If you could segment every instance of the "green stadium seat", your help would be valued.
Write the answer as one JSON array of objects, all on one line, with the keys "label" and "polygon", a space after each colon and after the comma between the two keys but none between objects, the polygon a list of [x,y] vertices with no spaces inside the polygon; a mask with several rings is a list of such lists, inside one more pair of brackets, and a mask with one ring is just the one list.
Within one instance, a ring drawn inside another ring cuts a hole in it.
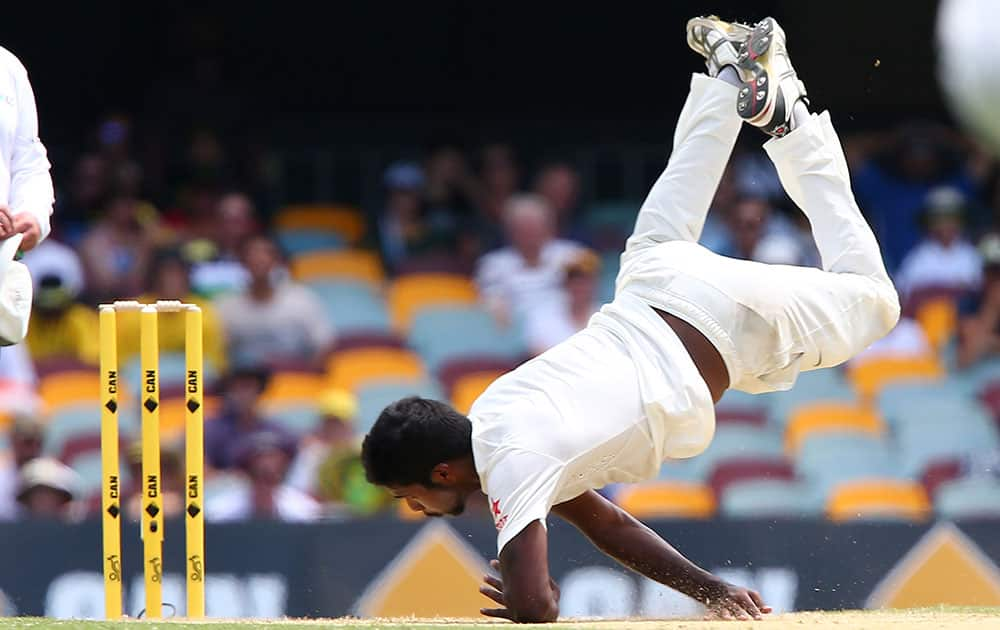
[{"label": "green stadium seat", "polygon": [[732,483],[723,492],[719,499],[720,513],[726,518],[790,518],[819,517],[823,511],[823,495],[807,484],[797,481],[769,479],[759,479]]},{"label": "green stadium seat", "polygon": [[985,518],[1000,519],[1000,481],[993,477],[985,476],[977,476],[958,479],[944,483],[940,486],[935,495],[935,508],[941,517],[958,520],[976,518]]}]

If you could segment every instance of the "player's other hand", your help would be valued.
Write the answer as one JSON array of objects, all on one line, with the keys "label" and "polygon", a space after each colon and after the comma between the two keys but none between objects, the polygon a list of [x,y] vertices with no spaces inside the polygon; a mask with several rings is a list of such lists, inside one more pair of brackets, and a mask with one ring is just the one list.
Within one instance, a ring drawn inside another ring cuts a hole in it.
[{"label": "player's other hand", "polygon": [[[504,597],[502,579],[491,574],[485,574],[483,577],[484,584],[480,586],[480,592],[501,606],[500,608],[483,608],[479,611],[486,616],[507,619],[511,621],[516,621],[513,612],[508,609]],[[550,586],[555,601],[559,602],[560,590],[555,581],[550,578]],[[499,574],[500,570],[499,561],[494,559],[490,563],[490,567]]]},{"label": "player's other hand", "polygon": [[4,239],[19,233],[24,235],[19,249],[26,251],[33,249],[41,238],[41,230],[37,218],[29,212],[22,212],[13,214],[7,206],[0,204],[0,239]]},{"label": "player's other hand", "polygon": [[707,617],[711,619],[726,619],[739,620],[762,619],[764,614],[769,614],[773,610],[764,604],[759,594],[755,591],[723,582],[721,582],[709,597],[706,603],[707,611]]}]

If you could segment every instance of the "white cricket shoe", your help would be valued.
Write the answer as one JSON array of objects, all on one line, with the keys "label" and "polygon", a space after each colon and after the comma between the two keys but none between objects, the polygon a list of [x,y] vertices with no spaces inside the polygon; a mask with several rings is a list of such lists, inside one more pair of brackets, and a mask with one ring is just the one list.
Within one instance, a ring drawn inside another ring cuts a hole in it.
[{"label": "white cricket shoe", "polygon": [[808,103],[806,90],[791,64],[787,50],[785,33],[774,18],[769,17],[757,23],[750,34],[742,43],[739,53],[739,61],[744,82],[738,94],[737,112],[747,122],[776,137],[785,136],[792,128],[792,110],[799,99]]}]

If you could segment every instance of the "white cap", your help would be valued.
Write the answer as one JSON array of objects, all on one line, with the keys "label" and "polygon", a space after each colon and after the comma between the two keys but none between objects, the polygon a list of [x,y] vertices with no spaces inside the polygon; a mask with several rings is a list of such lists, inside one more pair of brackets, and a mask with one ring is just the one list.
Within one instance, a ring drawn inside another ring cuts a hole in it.
[{"label": "white cap", "polygon": [[18,488],[17,498],[20,502],[33,488],[46,487],[65,493],[68,499],[72,499],[76,493],[79,482],[79,476],[75,471],[58,460],[53,458],[42,457],[31,460],[22,467],[20,474],[20,482]]}]

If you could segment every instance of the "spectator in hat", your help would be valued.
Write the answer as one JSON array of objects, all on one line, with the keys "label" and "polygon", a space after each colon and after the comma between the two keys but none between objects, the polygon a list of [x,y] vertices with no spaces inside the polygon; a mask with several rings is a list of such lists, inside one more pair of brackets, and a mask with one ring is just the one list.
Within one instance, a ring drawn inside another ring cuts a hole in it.
[{"label": "spectator in hat", "polygon": [[24,464],[20,470],[20,479],[18,487],[17,499],[22,509],[22,516],[31,519],[52,519],[69,520],[78,516],[73,508],[73,500],[79,484],[79,478],[75,471],[55,459],[42,457],[38,457]]},{"label": "spectator in hat", "polygon": [[204,438],[205,442],[206,460],[211,467],[218,469],[228,469],[236,466],[238,442],[245,436],[261,430],[269,430],[275,433],[286,433],[282,427],[268,421],[259,414],[259,400],[267,385],[269,378],[267,371],[261,368],[238,366],[222,382],[222,407],[221,414],[211,422],[206,422]]},{"label": "spectator in hat", "polygon": [[583,248],[577,243],[556,238],[556,218],[552,209],[544,198],[536,195],[524,194],[511,197],[503,211],[504,229],[509,245],[485,255],[479,261],[476,280],[481,297],[487,307],[502,321],[526,322],[537,313],[552,312],[563,298],[564,266],[578,255]]},{"label": "spectator in hat", "polygon": [[959,368],[966,368],[983,359],[1000,354],[1000,234],[989,234],[980,241],[979,250],[981,255],[983,276],[980,290],[959,300],[958,312],[959,318],[957,363]]},{"label": "spectator in hat", "polygon": [[41,456],[43,443],[43,427],[36,416],[24,414],[16,416],[9,434],[10,445],[7,452],[0,454],[0,521],[15,519],[18,513],[18,506],[16,500],[20,481],[19,472],[26,463]]},{"label": "spectator in hat", "polygon": [[321,463],[330,453],[341,450],[358,451],[354,431],[354,422],[357,411],[357,399],[350,391],[332,388],[320,393],[318,400],[318,407],[321,417],[318,427],[301,441],[297,455],[291,466],[288,478],[289,485],[303,492],[316,495],[318,478],[317,473]]},{"label": "spectator in hat", "polygon": [[525,324],[525,336],[530,350],[537,355],[560,343],[585,327],[591,317],[600,307],[597,294],[598,281],[601,264],[600,258],[591,250],[582,250],[563,266],[563,298],[549,311],[535,311]]},{"label": "spectator in hat", "polygon": [[[203,348],[204,359],[219,373],[224,372],[227,365],[225,351],[225,337],[220,320],[213,304],[194,294],[190,285],[190,266],[177,249],[162,249],[155,254],[150,266],[147,292],[137,298],[142,302],[150,303],[160,300],[173,300],[198,305],[202,310]],[[173,313],[159,313],[158,318],[158,340],[161,353],[185,353],[186,328],[185,313]],[[119,329],[119,354],[123,362],[139,354],[140,332],[140,318],[138,312],[123,311],[117,314],[117,325]]]},{"label": "spectator in hat", "polygon": [[206,518],[215,521],[230,521],[256,519],[302,522],[313,521],[319,518],[322,512],[321,506],[315,499],[285,483],[285,479],[291,462],[295,454],[295,440],[284,433],[268,428],[262,428],[243,436],[234,443],[236,464],[245,472],[248,483],[236,486],[225,492],[209,499],[206,505]]},{"label": "spectator in hat", "polygon": [[31,357],[36,361],[59,357],[71,357],[86,363],[96,364],[98,360],[99,346],[96,332],[98,328],[98,316],[95,310],[77,301],[84,287],[84,278],[80,260],[72,249],[49,238],[24,257],[24,262],[31,273],[34,293],[31,320],[26,341]]},{"label": "spectator in hat", "polygon": [[427,207],[424,199],[426,182],[423,170],[416,163],[398,162],[391,165],[386,171],[383,179],[386,192],[385,206],[382,213],[378,216],[376,230],[381,254],[387,268],[396,272],[407,259],[437,254],[453,255],[456,227],[456,218],[450,210],[439,207]]},{"label": "spectator in hat", "polygon": [[285,277],[282,256],[277,244],[267,236],[253,236],[242,245],[242,261],[250,276],[250,282],[245,291],[222,296],[216,303],[226,337],[228,359],[234,363],[261,365],[284,361],[319,361],[334,341],[334,331],[331,321],[319,300],[310,289]]},{"label": "spectator in hat", "polygon": [[955,188],[939,187],[928,193],[924,215],[926,235],[919,245],[904,258],[896,278],[896,287],[904,299],[923,289],[931,288],[944,289],[958,293],[978,289],[982,275],[982,263],[977,249],[963,237],[963,216],[966,200],[963,194]]},{"label": "spectator in hat", "polygon": [[960,159],[950,131],[940,126],[923,123],[909,123],[896,130],[887,143],[878,138],[858,138],[849,143],[846,153],[852,157],[851,169],[853,186],[859,203],[873,227],[890,271],[897,270],[905,256],[921,241],[920,220],[921,210],[926,207],[927,196],[935,187],[950,186],[966,195],[972,195],[976,187],[971,169]]}]

